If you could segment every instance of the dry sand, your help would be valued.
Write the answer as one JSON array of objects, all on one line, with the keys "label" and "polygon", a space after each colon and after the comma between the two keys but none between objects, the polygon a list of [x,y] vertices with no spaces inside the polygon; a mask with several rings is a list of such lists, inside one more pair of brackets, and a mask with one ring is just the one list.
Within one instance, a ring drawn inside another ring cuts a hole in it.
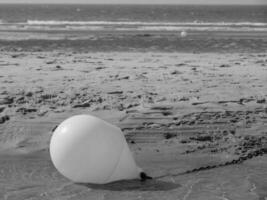
[{"label": "dry sand", "polygon": [[[42,52],[10,52],[3,51],[0,56],[0,198],[8,200],[15,199],[156,199],[240,200],[267,199],[267,155],[254,156],[256,150],[266,151],[267,133],[267,53],[201,53],[197,54],[189,53],[131,52],[75,53],[66,51]],[[67,117],[82,113],[91,113],[121,127],[124,132],[138,164],[150,175],[157,178],[147,182],[133,181],[118,182],[106,185],[80,185],[67,180],[56,171],[50,160],[48,147],[53,127]],[[252,158],[238,164],[230,165],[184,174],[187,170],[207,166],[218,165],[250,153]]]}]

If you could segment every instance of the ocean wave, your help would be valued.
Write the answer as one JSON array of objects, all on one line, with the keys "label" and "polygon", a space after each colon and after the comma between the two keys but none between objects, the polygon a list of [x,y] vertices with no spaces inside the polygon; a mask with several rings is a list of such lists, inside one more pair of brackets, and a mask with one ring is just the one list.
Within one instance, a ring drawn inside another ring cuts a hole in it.
[{"label": "ocean wave", "polygon": [[180,31],[184,30],[191,31],[267,31],[267,23],[241,22],[236,23],[214,22],[182,22],[147,22],[131,21],[127,22],[119,21],[47,21],[31,20],[26,21],[28,22],[20,23],[12,23],[0,22],[0,30],[3,31],[11,30],[14,31],[74,31]]},{"label": "ocean wave", "polygon": [[202,27],[174,26],[149,26],[127,27],[110,27],[108,28],[104,26],[81,26],[75,27],[71,26],[61,27],[57,27],[43,26],[37,25],[39,26],[27,26],[19,27],[15,26],[1,27],[0,25],[0,31],[141,31],[164,31],[168,32],[173,31],[262,31],[267,32],[267,27],[263,28],[237,27]]},{"label": "ocean wave", "polygon": [[[60,21],[52,20],[48,21],[32,20],[27,20],[26,24],[29,25],[51,25],[49,26],[57,25],[55,26],[64,25],[129,25],[129,26],[133,25],[140,26],[140,25],[145,26],[237,26],[262,27],[267,26],[267,23],[251,22],[201,22],[197,21],[191,22],[151,22],[131,21]],[[22,24],[24,23],[19,23]]]}]

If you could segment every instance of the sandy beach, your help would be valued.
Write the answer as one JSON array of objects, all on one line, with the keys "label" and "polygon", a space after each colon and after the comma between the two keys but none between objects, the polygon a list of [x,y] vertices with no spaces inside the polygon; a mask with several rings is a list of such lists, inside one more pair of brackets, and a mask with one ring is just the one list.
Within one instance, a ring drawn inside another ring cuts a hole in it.
[{"label": "sandy beach", "polygon": [[[101,51],[79,50],[57,47],[53,49],[37,51],[39,43],[31,44],[31,50],[27,46],[17,47],[12,42],[1,46],[0,65],[0,167],[0,199],[160,199],[201,200],[232,199],[263,200],[267,198],[267,159],[266,155],[267,101],[267,52],[252,46],[249,50],[228,46],[226,52],[214,51],[210,48],[206,51],[193,51],[194,48],[168,51],[153,50],[151,45],[143,51],[134,50],[120,51]],[[145,171],[155,179],[143,182],[137,180],[117,182],[105,185],[86,185],[76,184],[66,179],[57,172],[50,160],[48,147],[53,128],[67,117],[83,113],[88,113],[109,121],[122,129],[137,162]],[[260,39],[260,47],[266,46],[266,39]],[[239,159],[236,163],[230,162],[235,159]],[[190,171],[202,167],[200,170]],[[230,43],[224,41],[225,45]]]}]

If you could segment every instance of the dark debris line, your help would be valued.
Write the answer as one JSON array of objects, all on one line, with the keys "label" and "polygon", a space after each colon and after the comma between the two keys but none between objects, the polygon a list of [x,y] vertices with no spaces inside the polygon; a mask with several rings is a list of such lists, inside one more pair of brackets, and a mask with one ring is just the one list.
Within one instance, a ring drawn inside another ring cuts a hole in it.
[{"label": "dark debris line", "polygon": [[180,173],[175,174],[169,173],[166,174],[161,176],[154,177],[154,179],[158,179],[170,176],[178,176],[183,175],[190,174],[206,170],[222,167],[230,165],[238,164],[242,164],[245,161],[256,157],[261,156],[265,154],[267,154],[267,148],[261,148],[259,149],[249,153],[246,155],[241,156],[238,158],[231,161],[227,161],[227,162],[215,165],[209,165],[197,168]]}]

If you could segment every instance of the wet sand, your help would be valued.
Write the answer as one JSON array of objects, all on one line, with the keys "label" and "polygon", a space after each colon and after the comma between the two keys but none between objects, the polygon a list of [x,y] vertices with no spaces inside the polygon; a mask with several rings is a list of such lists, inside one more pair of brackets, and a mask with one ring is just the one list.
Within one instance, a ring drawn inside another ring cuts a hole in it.
[{"label": "wet sand", "polygon": [[[57,49],[53,51],[8,51],[2,51],[0,57],[0,163],[0,197],[7,200],[16,199],[178,199],[182,200],[197,199],[234,199],[263,200],[267,198],[267,161],[266,152],[256,156],[255,150],[266,150],[267,106],[267,78],[267,52],[233,52],[229,53],[209,52],[203,53],[165,52],[150,51],[146,52],[76,52]],[[136,180],[118,182],[105,185],[76,184],[62,177],[55,169],[50,160],[48,147],[53,127],[69,116],[82,113],[90,113],[117,125],[122,129],[137,162],[148,174],[156,178],[150,181],[142,182]],[[220,165],[251,153],[251,157],[238,164]],[[209,169],[197,171],[193,173],[183,173],[196,168],[215,165]]]},{"label": "wet sand", "polygon": [[179,31],[75,31],[54,30],[52,31],[40,31],[34,30],[8,31],[0,30],[0,51],[27,51],[31,52],[34,51],[38,52],[59,50],[65,52],[65,51],[82,52],[111,52],[118,51],[123,52],[127,51],[136,52],[176,52],[199,53],[217,52],[224,53],[231,53],[244,52],[257,53],[266,52],[267,44],[267,32],[264,30],[257,30],[249,31],[245,30],[237,31],[221,30],[203,31],[189,30],[187,33],[187,37],[181,37],[181,36]]}]

